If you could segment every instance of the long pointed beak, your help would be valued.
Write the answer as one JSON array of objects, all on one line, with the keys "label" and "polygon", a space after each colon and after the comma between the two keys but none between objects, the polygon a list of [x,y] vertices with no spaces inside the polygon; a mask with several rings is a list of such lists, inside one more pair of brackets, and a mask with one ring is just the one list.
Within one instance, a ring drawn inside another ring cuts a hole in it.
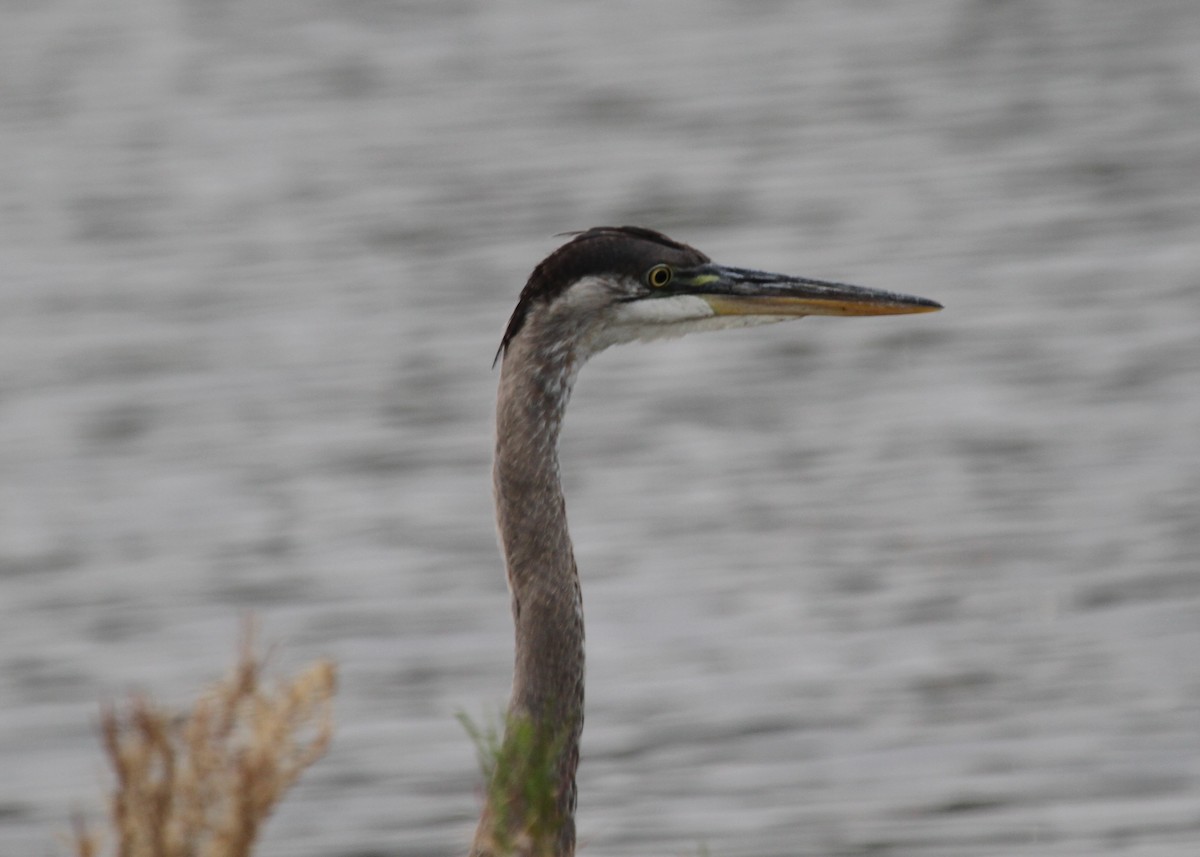
[{"label": "long pointed beak", "polygon": [[678,273],[675,286],[706,301],[717,315],[743,315],[780,317],[813,315],[856,316],[925,313],[943,309],[941,304],[925,298],[844,284],[715,265],[706,265],[700,268]]}]

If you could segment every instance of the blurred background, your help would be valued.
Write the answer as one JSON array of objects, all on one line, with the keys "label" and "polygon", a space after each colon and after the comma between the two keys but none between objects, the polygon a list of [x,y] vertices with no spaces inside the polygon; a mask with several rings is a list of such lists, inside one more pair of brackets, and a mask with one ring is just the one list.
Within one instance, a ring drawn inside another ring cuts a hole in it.
[{"label": "blurred background", "polygon": [[272,819],[260,854],[431,857],[464,853],[480,801],[474,749],[454,716],[493,717],[508,697],[512,633],[489,496],[495,346],[527,273],[570,229],[629,222],[661,229],[720,261],[922,294],[947,305],[936,316],[822,319],[606,352],[582,373],[563,436],[564,476],[588,613],[589,685],[578,825],[585,855],[1172,855],[1194,853],[1200,830],[1200,8],[1189,0],[917,0],[908,3],[301,0],[50,0],[3,5],[0,42],[0,853],[55,854],[74,810],[99,818],[108,779],[97,736],[98,706],[140,688],[178,705],[232,664],[241,617],[253,610],[285,671],[324,655],[341,663],[335,744]]}]

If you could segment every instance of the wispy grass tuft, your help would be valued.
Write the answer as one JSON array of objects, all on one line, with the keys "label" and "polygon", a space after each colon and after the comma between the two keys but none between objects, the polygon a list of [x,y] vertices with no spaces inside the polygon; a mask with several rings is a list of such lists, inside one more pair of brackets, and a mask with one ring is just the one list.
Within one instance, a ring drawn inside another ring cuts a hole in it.
[{"label": "wispy grass tuft", "polygon": [[[558,763],[565,736],[559,736],[549,739],[539,731],[531,717],[509,715],[503,722],[503,728],[494,721],[478,725],[460,711],[458,718],[476,746],[481,772],[486,784],[484,817],[489,840],[482,852],[500,855],[531,855],[541,857],[555,854],[562,824],[562,815],[558,807],[560,783]],[[477,840],[476,847],[486,845]]]},{"label": "wispy grass tuft", "polygon": [[203,693],[188,712],[177,715],[144,697],[135,697],[122,708],[107,708],[101,717],[104,748],[117,780],[110,802],[110,835],[105,837],[76,821],[74,841],[76,857],[102,857],[106,838],[113,840],[111,853],[120,857],[245,857],[250,854],[263,824],[287,789],[293,785],[302,772],[325,753],[332,736],[332,701],[337,680],[332,662],[318,661],[291,679],[264,683],[263,660],[254,651],[252,627],[247,626],[236,667],[232,674]]}]

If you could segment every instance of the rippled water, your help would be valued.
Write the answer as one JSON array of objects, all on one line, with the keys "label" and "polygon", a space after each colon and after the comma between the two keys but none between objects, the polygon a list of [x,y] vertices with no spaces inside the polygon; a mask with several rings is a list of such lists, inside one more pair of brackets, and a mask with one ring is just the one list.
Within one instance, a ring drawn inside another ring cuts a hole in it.
[{"label": "rippled water", "polygon": [[284,670],[325,654],[341,663],[337,742],[271,821],[261,855],[448,855],[464,852],[479,801],[473,752],[453,714],[494,712],[506,699],[512,639],[488,496],[494,346],[525,275],[564,230],[625,221],[658,227],[723,261],[925,294],[948,306],[932,317],[810,321],[609,352],[584,371],[567,421],[563,470],[589,615],[589,682],[579,827],[585,854],[1187,855],[1200,843],[1200,12],[1190,1],[755,3],[189,2],[7,4],[0,47],[0,854],[51,854],[74,809],[100,814],[106,777],[95,734],[98,704],[140,687],[179,703],[231,662],[241,615],[256,612]]}]

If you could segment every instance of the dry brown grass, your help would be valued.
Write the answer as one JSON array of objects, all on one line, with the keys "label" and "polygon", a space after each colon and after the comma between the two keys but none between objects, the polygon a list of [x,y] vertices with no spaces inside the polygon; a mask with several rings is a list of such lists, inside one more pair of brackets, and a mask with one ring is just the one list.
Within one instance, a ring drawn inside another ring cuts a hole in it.
[{"label": "dry brown grass", "polygon": [[254,652],[252,629],[248,626],[234,673],[201,694],[189,712],[177,715],[142,697],[133,698],[123,709],[108,708],[101,719],[104,747],[117,781],[110,802],[110,834],[103,836],[77,822],[73,846],[78,857],[101,857],[110,838],[115,857],[243,857],[250,854],[261,828],[277,803],[302,772],[326,751],[332,736],[332,701],[336,680],[334,665],[327,661],[316,662],[289,680],[264,683],[262,658]]}]

